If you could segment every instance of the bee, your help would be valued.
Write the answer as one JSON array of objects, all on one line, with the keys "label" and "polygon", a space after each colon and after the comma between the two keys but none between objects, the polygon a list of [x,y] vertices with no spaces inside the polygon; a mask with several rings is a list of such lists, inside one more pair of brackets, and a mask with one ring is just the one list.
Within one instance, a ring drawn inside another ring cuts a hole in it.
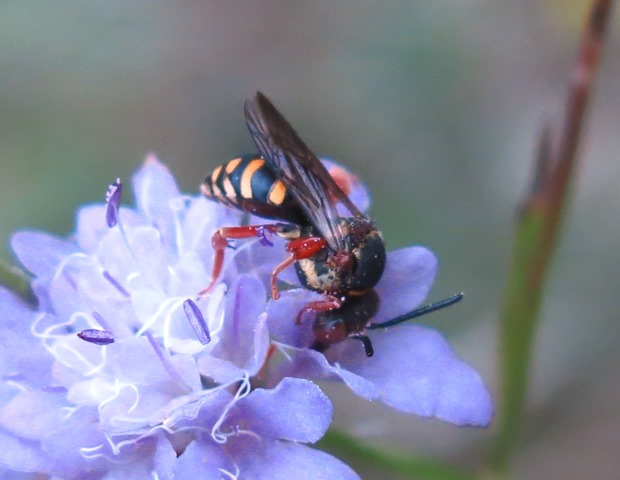
[{"label": "bee", "polygon": [[[205,178],[200,190],[206,197],[246,212],[277,221],[261,225],[222,227],[211,237],[215,254],[211,282],[200,294],[208,292],[215,284],[222,270],[224,256],[229,240],[264,236],[268,232],[288,240],[286,247],[288,255],[272,272],[270,283],[272,299],[278,299],[277,275],[293,264],[301,284],[306,288],[324,295],[322,300],[309,303],[297,316],[298,324],[305,312],[325,312],[342,308],[349,299],[366,296],[382,277],[386,261],[386,251],[382,235],[372,219],[359,210],[320,161],[266,96],[258,91],[255,96],[245,102],[245,121],[259,154],[238,157],[218,167]],[[339,203],[348,211],[348,216],[341,216],[336,209]]]}]

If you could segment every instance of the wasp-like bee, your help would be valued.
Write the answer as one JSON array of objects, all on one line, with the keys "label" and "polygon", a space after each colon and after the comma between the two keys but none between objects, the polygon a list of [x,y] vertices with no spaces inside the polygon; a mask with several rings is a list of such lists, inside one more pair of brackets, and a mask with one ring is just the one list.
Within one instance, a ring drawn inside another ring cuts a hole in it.
[{"label": "wasp-like bee", "polygon": [[[249,226],[224,227],[219,229],[212,238],[215,255],[211,284],[201,293],[207,292],[212,288],[221,272],[228,240],[261,236],[268,232],[289,240],[286,249],[290,255],[274,269],[271,278],[271,292],[274,299],[279,298],[277,275],[286,268],[294,264],[299,280],[305,288],[324,294],[324,300],[311,303],[298,314],[297,322],[305,311],[319,312],[340,309],[349,298],[363,296],[372,290],[383,274],[386,258],[384,241],[373,220],[361,212],[343,191],[328,171],[266,96],[257,91],[256,96],[246,101],[244,110],[246,123],[259,153],[234,159],[215,169],[203,182],[201,190],[206,197],[256,215],[286,222]],[[350,216],[340,216],[336,210],[339,202],[349,211]]]}]

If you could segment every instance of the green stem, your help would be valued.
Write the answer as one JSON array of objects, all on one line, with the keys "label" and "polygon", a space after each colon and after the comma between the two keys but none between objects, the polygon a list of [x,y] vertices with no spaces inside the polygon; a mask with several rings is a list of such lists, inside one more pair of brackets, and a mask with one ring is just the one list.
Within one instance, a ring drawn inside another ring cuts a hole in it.
[{"label": "green stem", "polygon": [[16,267],[12,267],[1,261],[0,262],[0,285],[12,291],[28,303],[33,305],[36,304],[36,298],[31,289],[30,282],[30,278],[20,269]]},{"label": "green stem", "polygon": [[548,124],[544,126],[536,163],[536,176],[529,194],[523,205],[516,228],[514,249],[508,283],[500,312],[500,363],[501,381],[500,388],[501,400],[497,422],[497,435],[491,455],[492,476],[500,478],[508,472],[510,459],[517,443],[524,415],[532,347],[550,264],[556,249],[564,213],[575,171],[583,125],[612,4],[612,0],[593,0],[575,66],[571,75],[563,126],[559,130]]},{"label": "green stem", "polygon": [[360,442],[350,435],[334,430],[330,430],[317,446],[330,451],[340,458],[345,458],[350,465],[358,464],[360,470],[363,465],[369,465],[381,469],[419,480],[474,480],[474,477],[436,462],[389,452],[368,446]]}]

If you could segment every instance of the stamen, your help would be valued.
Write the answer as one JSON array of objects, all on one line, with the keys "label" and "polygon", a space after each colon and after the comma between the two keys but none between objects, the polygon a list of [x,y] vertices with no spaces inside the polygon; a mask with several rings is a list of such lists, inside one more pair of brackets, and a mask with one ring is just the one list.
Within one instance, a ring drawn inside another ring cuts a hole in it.
[{"label": "stamen", "polygon": [[[108,444],[112,450],[113,455],[117,456],[120,452],[120,448],[114,441],[111,435],[108,433],[104,431],[103,433],[104,437],[108,442]],[[133,441],[129,441],[132,442],[133,444]]]},{"label": "stamen", "polygon": [[130,294],[124,288],[108,271],[104,270],[103,273],[104,278],[110,282],[122,295],[128,298],[130,297]]},{"label": "stamen", "polygon": [[92,315],[93,317],[105,331],[112,333],[113,330],[109,327],[109,325],[98,312],[94,311],[93,310]]},{"label": "stamen", "polygon": [[[72,368],[78,368],[79,363],[90,370],[83,375],[91,375],[105,366],[105,349],[100,350],[102,359],[100,365],[94,365],[88,360],[78,351],[62,340],[67,336],[68,331],[74,331],[73,326],[85,319],[89,325],[92,320],[83,312],[74,312],[69,319],[63,322],[55,323],[39,332],[39,325],[48,315],[43,313],[36,317],[31,326],[30,331],[32,335],[42,340],[43,347],[61,363]],[[65,359],[66,351],[75,357],[70,360]]]},{"label": "stamen", "polygon": [[67,393],[67,388],[63,386],[47,386],[42,389],[42,390],[47,393]]},{"label": "stamen", "polygon": [[105,445],[101,444],[93,447],[80,447],[79,451],[83,458],[90,459],[100,458],[103,457],[103,453],[97,453],[101,451]]},{"label": "stamen", "polygon": [[229,436],[234,435],[235,432],[226,434],[220,431],[220,428],[226,419],[229,412],[238,401],[248,395],[251,391],[251,385],[248,373],[246,372],[244,377],[241,381],[241,384],[237,390],[233,398],[224,408],[222,413],[213,426],[211,433],[211,437],[216,443],[222,444],[226,443]]},{"label": "stamen", "polygon": [[230,480],[237,480],[239,479],[240,471],[239,467],[235,464],[232,465],[235,467],[235,472],[233,473],[226,470],[222,468],[218,468],[218,470]]},{"label": "stamen", "polygon": [[62,276],[72,288],[76,291],[78,291],[78,287],[75,281],[71,275],[66,271],[68,270],[63,270],[62,272]]},{"label": "stamen", "polygon": [[102,386],[99,393],[103,394],[105,390],[111,390],[112,394],[105,398],[99,403],[97,408],[100,414],[106,405],[119,398],[122,391],[128,389],[134,393],[135,398],[133,403],[126,412],[131,413],[140,404],[140,392],[137,386],[130,383],[120,382],[118,378],[116,378],[113,387],[106,384]]},{"label": "stamen", "polygon": [[164,348],[164,349],[169,350],[170,341],[174,339],[170,335],[171,324],[178,308],[182,305],[184,297],[173,297],[167,299],[161,303],[157,310],[150,318],[146,320],[140,328],[135,334],[136,337],[142,336],[149,329],[155,324],[160,323],[163,325],[163,331],[161,336]]},{"label": "stamen", "polygon": [[113,335],[109,331],[103,330],[91,329],[87,329],[77,333],[78,337],[87,342],[99,345],[107,345],[112,343],[115,341]]},{"label": "stamen", "polygon": [[144,270],[138,258],[132,248],[130,244],[122,223],[120,217],[119,211],[122,192],[122,184],[119,177],[116,182],[110,185],[106,194],[107,209],[106,212],[106,220],[108,227],[118,226],[121,237],[128,251],[138,266],[142,275],[148,283],[150,276],[144,274]]},{"label": "stamen", "polygon": [[186,250],[186,246],[184,244],[183,225],[185,218],[185,214],[190,207],[193,199],[189,196],[182,196],[178,198],[174,198],[169,201],[169,205],[173,213],[176,250],[179,255]]},{"label": "stamen", "polygon": [[109,228],[113,227],[118,223],[119,215],[119,210],[122,194],[122,183],[119,177],[113,184],[109,185],[108,190],[106,193],[106,202],[107,206],[106,215],[106,222]]},{"label": "stamen", "polygon": [[184,310],[189,322],[197,336],[201,344],[206,345],[211,341],[209,330],[202,313],[194,301],[187,299],[183,304]]},{"label": "stamen", "polygon": [[145,334],[149,342],[155,351],[162,364],[168,373],[177,384],[184,392],[186,394],[191,392],[191,389],[186,383],[164,353],[159,344],[154,338],[151,333],[147,331]]},{"label": "stamen", "polygon": [[289,351],[294,352],[300,352],[305,349],[298,347],[294,347],[294,346],[279,342],[272,340],[271,344],[276,347],[281,354],[285,357],[287,361],[291,362],[293,361],[293,357]]}]

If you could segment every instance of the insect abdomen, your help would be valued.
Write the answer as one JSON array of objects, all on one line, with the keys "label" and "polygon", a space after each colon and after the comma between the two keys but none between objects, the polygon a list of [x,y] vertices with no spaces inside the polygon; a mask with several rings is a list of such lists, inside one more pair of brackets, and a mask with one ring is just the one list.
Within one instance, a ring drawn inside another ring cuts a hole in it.
[{"label": "insect abdomen", "polygon": [[205,179],[201,187],[201,191],[206,197],[259,216],[280,219],[303,225],[307,223],[305,215],[282,181],[278,179],[270,168],[261,157],[256,154],[235,158],[218,167],[209,175]]}]

